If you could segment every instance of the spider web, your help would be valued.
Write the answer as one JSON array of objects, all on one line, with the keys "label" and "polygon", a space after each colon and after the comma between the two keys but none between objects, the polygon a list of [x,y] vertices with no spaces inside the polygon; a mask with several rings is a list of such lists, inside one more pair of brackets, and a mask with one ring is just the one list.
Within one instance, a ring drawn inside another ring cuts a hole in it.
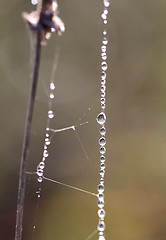
[{"label": "spider web", "polygon": [[[38,162],[36,169],[34,164],[29,164],[29,168],[27,168],[27,184],[26,195],[28,199],[32,197],[34,202],[33,209],[33,216],[31,216],[29,226],[33,231],[31,229],[31,236],[28,236],[28,239],[50,239],[54,236],[60,239],[82,239],[86,240],[95,239],[97,231],[96,227],[98,222],[97,211],[97,199],[98,193],[95,189],[98,184],[99,172],[98,162],[99,156],[98,150],[98,126],[96,122],[96,117],[99,112],[98,100],[94,99],[95,104],[85,107],[85,112],[73,120],[67,120],[68,124],[64,124],[58,118],[56,106],[56,84],[58,80],[56,76],[57,67],[59,62],[59,48],[57,47],[54,57],[49,87],[48,90],[45,81],[41,78],[42,84],[48,99],[47,117],[45,131],[43,138],[44,142],[43,152],[40,160]],[[28,210],[25,205],[25,216],[28,220]],[[34,191],[37,199],[34,201]],[[62,106],[60,111],[63,111]],[[33,186],[33,194],[32,191],[32,184]],[[95,131],[97,134],[93,134]]]}]

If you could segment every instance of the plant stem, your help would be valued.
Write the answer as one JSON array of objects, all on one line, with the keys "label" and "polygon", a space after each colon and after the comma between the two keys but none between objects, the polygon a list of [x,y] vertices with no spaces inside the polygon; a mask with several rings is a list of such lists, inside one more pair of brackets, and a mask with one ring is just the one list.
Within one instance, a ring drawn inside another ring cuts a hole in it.
[{"label": "plant stem", "polygon": [[25,190],[26,182],[26,166],[28,151],[29,150],[30,136],[32,122],[33,112],[35,100],[37,85],[40,59],[41,47],[41,32],[37,30],[36,49],[35,58],[33,74],[31,87],[27,111],[25,127],[23,144],[22,151],[21,162],[19,180],[18,196],[17,203],[16,227],[15,230],[15,240],[21,240],[22,238],[23,219],[24,205]]}]

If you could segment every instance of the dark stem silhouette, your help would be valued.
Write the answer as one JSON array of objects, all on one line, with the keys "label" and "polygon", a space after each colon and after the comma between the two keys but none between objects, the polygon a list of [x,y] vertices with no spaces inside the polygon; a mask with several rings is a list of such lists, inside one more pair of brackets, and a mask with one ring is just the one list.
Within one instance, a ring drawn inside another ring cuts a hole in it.
[{"label": "dark stem silhouette", "polygon": [[41,44],[41,33],[39,30],[37,33],[36,50],[34,67],[32,81],[30,92],[29,101],[27,111],[25,127],[23,144],[22,151],[21,162],[19,180],[18,196],[17,205],[16,225],[15,234],[15,240],[21,240],[22,238],[23,219],[24,205],[25,188],[26,182],[26,165],[28,150],[29,150],[30,136],[32,121],[34,106],[36,93],[38,78],[39,66],[40,62]]}]

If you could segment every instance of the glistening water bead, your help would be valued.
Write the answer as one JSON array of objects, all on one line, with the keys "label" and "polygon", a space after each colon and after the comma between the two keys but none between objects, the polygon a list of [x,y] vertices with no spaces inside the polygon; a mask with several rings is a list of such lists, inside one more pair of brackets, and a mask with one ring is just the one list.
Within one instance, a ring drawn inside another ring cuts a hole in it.
[{"label": "glistening water bead", "polygon": [[105,138],[106,132],[105,124],[106,122],[106,116],[105,112],[106,102],[106,79],[107,75],[106,72],[108,68],[107,59],[107,46],[108,42],[107,33],[107,24],[108,12],[108,8],[110,4],[109,0],[103,0],[103,6],[104,4],[102,15],[101,13],[101,18],[103,22],[104,26],[103,33],[101,51],[101,60],[102,58],[101,65],[101,75],[100,84],[101,82],[100,89],[100,103],[101,111],[98,115],[96,121],[101,125],[100,132],[99,142],[100,150],[100,171],[99,169],[100,178],[98,188],[98,196],[97,194],[98,200],[98,205],[99,209],[98,211],[99,223],[97,227],[97,228],[99,232],[99,236],[98,240],[106,240],[104,235],[105,227],[104,216],[105,218],[104,201],[104,179],[106,166],[105,163],[106,143],[106,136]]}]

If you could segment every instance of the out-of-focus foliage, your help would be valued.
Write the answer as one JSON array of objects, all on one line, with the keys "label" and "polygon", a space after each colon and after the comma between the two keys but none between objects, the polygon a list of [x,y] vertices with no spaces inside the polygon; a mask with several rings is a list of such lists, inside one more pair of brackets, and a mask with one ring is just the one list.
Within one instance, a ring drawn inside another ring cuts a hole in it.
[{"label": "out-of-focus foliage", "polygon": [[[165,80],[166,72],[166,0],[118,0],[111,1],[109,21],[109,39],[108,54],[110,67],[107,80],[107,149],[106,200],[106,239],[131,240],[165,240],[166,230],[165,224],[166,220],[166,174],[165,170],[166,166],[166,84]],[[99,109],[100,65],[101,32],[102,28],[100,16],[102,9],[102,2],[94,0],[77,1],[73,0],[59,0],[60,15],[65,23],[66,31],[62,37],[52,36],[46,47],[43,48],[39,82],[31,138],[31,145],[27,170],[34,171],[41,158],[47,113],[48,95],[48,90],[55,50],[60,47],[60,52],[58,66],[56,74],[56,95],[54,103],[55,118],[51,125],[54,129],[74,125],[80,117],[85,121],[95,119]],[[0,79],[1,139],[0,156],[1,160],[0,177],[0,239],[10,240],[14,239],[15,218],[19,169],[25,117],[31,76],[33,50],[30,46],[30,36],[21,17],[22,11],[32,11],[31,1],[20,0],[10,1],[0,0]],[[34,234],[34,239],[47,240],[55,238],[61,240],[85,239],[95,228],[97,224],[97,212],[96,199],[48,182],[43,184],[42,196],[40,201],[38,215],[35,214],[36,202],[35,191],[39,188],[35,177],[28,176],[26,194],[24,226],[24,240],[32,239],[34,221],[36,216],[36,230]],[[87,161],[73,132],[64,132],[54,137],[50,150],[50,154],[45,171],[46,176],[95,192],[98,183],[99,157],[97,140],[99,136],[98,127],[94,120],[82,127],[78,128],[78,133],[91,160],[91,164]],[[92,106],[91,111],[87,109]]]}]

